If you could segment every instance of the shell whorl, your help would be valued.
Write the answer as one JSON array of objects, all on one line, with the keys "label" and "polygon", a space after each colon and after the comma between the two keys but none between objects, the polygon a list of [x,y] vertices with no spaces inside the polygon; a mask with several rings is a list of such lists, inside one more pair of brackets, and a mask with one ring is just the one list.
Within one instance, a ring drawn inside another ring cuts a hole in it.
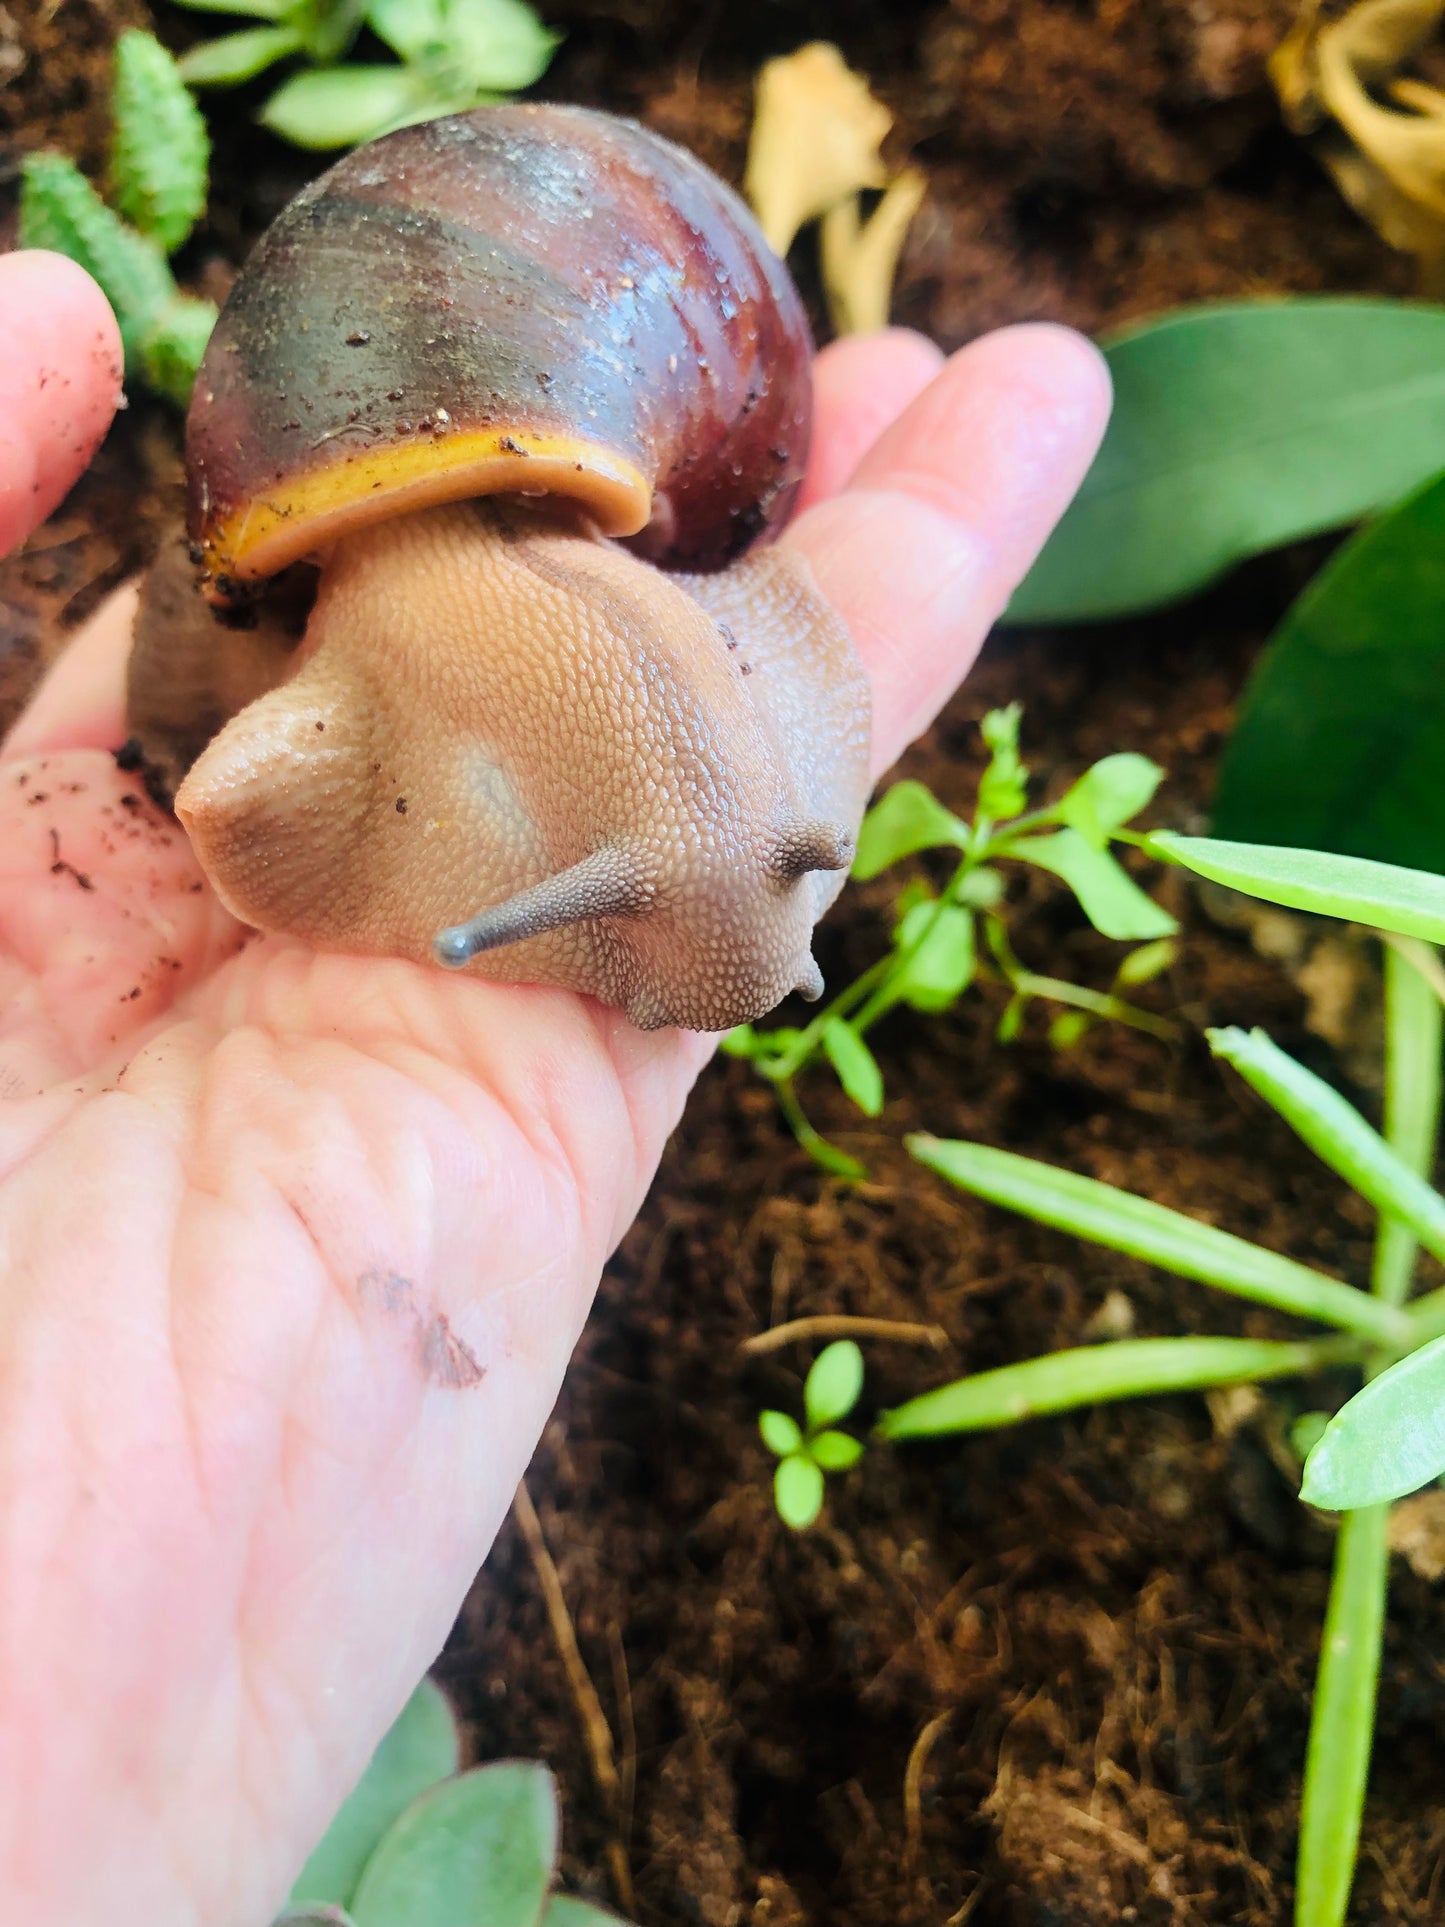
[{"label": "shell whorl", "polygon": [[575,498],[606,534],[638,537],[645,554],[679,567],[717,568],[784,519],[803,475],[810,421],[809,333],[797,294],[738,198],[689,154],[634,124],[575,107],[494,106],[399,131],[352,153],[289,205],[257,247],[225,305],[198,378],[188,426],[190,528],[215,592],[278,571],[341,531],[434,502],[489,493],[558,494]]}]

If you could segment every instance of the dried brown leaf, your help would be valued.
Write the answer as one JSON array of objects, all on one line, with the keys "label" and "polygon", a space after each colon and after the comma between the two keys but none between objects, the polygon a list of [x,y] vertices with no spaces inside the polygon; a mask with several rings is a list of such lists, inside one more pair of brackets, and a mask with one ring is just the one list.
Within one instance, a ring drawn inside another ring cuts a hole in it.
[{"label": "dried brown leaf", "polygon": [[924,197],[927,182],[920,170],[909,168],[896,176],[868,220],[862,220],[857,194],[838,204],[824,215],[821,227],[821,260],[830,316],[837,334],[868,332],[887,326],[894,278],[906,233]]},{"label": "dried brown leaf", "polygon": [[848,68],[839,49],[830,43],[815,42],[765,64],[757,77],[755,113],[744,187],[770,245],[784,256],[800,228],[861,189],[884,187],[888,175],[879,149],[892,124],[891,112],[871,94],[865,78]]}]

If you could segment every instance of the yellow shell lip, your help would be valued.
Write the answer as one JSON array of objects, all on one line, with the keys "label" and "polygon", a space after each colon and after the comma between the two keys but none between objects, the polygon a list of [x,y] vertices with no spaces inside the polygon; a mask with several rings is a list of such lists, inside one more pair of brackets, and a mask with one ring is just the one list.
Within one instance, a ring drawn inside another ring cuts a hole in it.
[{"label": "yellow shell lip", "polygon": [[585,440],[516,429],[451,432],[348,454],[295,474],[229,509],[199,532],[206,570],[212,580],[254,581],[275,574],[343,535],[422,508],[473,497],[520,493],[570,498],[583,505],[605,535],[623,538],[648,526],[653,494],[647,478],[625,457]]}]

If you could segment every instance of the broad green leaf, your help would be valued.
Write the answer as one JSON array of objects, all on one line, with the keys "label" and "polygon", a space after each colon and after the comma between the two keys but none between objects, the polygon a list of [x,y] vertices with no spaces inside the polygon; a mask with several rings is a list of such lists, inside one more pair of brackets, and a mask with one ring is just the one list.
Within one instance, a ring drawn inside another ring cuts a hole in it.
[{"label": "broad green leaf", "polygon": [[877,1429],[883,1437],[896,1439],[988,1430],[1095,1403],[1306,1373],[1318,1365],[1318,1346],[1231,1338],[1188,1337],[1127,1340],[1072,1349],[963,1378],[922,1395],[880,1417]]},{"label": "broad green leaf", "polygon": [[154,239],[166,254],[176,252],[206,209],[210,145],[205,123],[173,57],[151,34],[134,29],[121,33],[115,45],[112,105],[111,177],[115,206],[138,230]]},{"label": "broad green leaf", "polygon": [[179,63],[181,74],[187,85],[198,87],[239,85],[251,79],[276,62],[298,52],[303,44],[301,35],[291,27],[278,26],[245,30],[200,43],[183,55]]},{"label": "broad green leaf", "polygon": [[1148,853],[1262,900],[1437,942],[1445,941],[1445,879],[1427,872],[1332,853],[1155,832],[1145,840]]},{"label": "broad green leaf", "polygon": [[803,1441],[801,1429],[790,1416],[780,1411],[769,1409],[759,1413],[759,1431],[765,1445],[779,1457],[785,1457],[801,1448]]},{"label": "broad green leaf", "polygon": [[459,1735],[450,1706],[441,1691],[428,1678],[421,1683],[381,1743],[361,1779],[310,1856],[291,1890],[290,1903],[349,1903],[362,1871],[383,1837],[417,1796],[456,1773],[460,1755]]},{"label": "broad green leaf", "polygon": [[1445,442],[1445,308],[1387,300],[1328,297],[1266,300],[1189,308],[1121,333],[1105,346],[1115,389],[1114,413],[1100,453],[1079,494],[1006,612],[1009,622],[1083,622],[1158,607],[1191,594],[1246,557],[1301,537],[1355,521],[1393,504],[1439,469]]},{"label": "broad green leaf", "polygon": [[367,0],[299,0],[292,0],[286,11],[291,23],[303,27],[309,58],[318,65],[329,66],[340,60],[352,45],[367,17]]},{"label": "broad green leaf", "polygon": [[1148,758],[1133,752],[1122,752],[1101,759],[1084,773],[1053,809],[1060,820],[1079,832],[1093,846],[1103,850],[1112,832],[1131,820],[1152,798],[1165,772]]},{"label": "broad green leaf", "polygon": [[510,92],[530,86],[544,72],[561,37],[544,28],[536,13],[521,0],[370,0],[366,16],[375,33],[405,60],[442,63],[473,89]]},{"label": "broad green leaf", "polygon": [[596,1904],[568,1896],[554,1895],[550,1900],[543,1918],[542,1927],[629,1927],[622,1917]]},{"label": "broad green leaf", "polygon": [[1074,829],[1065,829],[1045,837],[1025,838],[1008,846],[1008,854],[1032,863],[1061,877],[1072,889],[1088,919],[1103,936],[1121,940],[1151,939],[1174,933],[1178,927],[1174,918],[1145,894],[1106,850],[1096,848]]},{"label": "broad green leaf", "polygon": [[822,1034],[823,1047],[847,1094],[867,1116],[876,1117],[881,1113],[884,1095],[881,1071],[867,1045],[854,1029],[842,1019],[832,1018],[824,1027]]},{"label": "broad green leaf", "polygon": [[813,1434],[843,1418],[853,1409],[861,1392],[864,1375],[864,1364],[861,1350],[851,1338],[832,1342],[815,1359],[805,1382],[805,1407],[809,1434]]},{"label": "broad green leaf", "polygon": [[807,1530],[816,1520],[821,1510],[824,1496],[824,1480],[822,1470],[809,1458],[799,1454],[783,1459],[776,1469],[774,1481],[775,1506],[780,1518],[794,1531]]},{"label": "broad green leaf", "polygon": [[1192,1218],[1093,1179],[988,1146],[915,1134],[905,1141],[912,1156],[954,1184],[1003,1207],[1170,1271],[1299,1316],[1335,1325],[1386,1344],[1408,1341],[1410,1326],[1402,1314],[1349,1285]]},{"label": "broad green leaf", "polygon": [[320,150],[363,143],[425,103],[427,83],[415,71],[399,66],[352,65],[298,74],[282,84],[269,98],[258,117],[271,130],[299,147]]},{"label": "broad green leaf", "polygon": [[1419,1348],[1368,1383],[1336,1413],[1306,1462],[1301,1495],[1310,1503],[1333,1511],[1362,1507],[1402,1497],[1445,1473],[1445,1337]]},{"label": "broad green leaf", "polygon": [[1358,535],[1318,574],[1291,608],[1254,672],[1220,767],[1212,825],[1221,837],[1338,852],[1437,872],[1445,868],[1445,701],[1445,475]]},{"label": "broad green leaf", "polygon": [[824,1430],[810,1440],[808,1450],[815,1463],[826,1472],[837,1472],[850,1469],[860,1461],[864,1448],[860,1441],[845,1433],[835,1430]]},{"label": "broad green leaf", "polygon": [[1402,1220],[1428,1250],[1445,1259],[1445,1200],[1418,1175],[1338,1092],[1275,1045],[1263,1031],[1228,1027],[1205,1032],[1213,1054],[1229,1063],[1286,1120],[1306,1144],[1377,1210]]},{"label": "broad green leaf", "polygon": [[356,1927],[538,1927],[555,1869],[558,1822],[556,1788],[551,1772],[538,1761],[505,1761],[472,1770],[442,1783],[417,1798],[386,1834],[364,1870],[350,1908]]},{"label": "broad green leaf", "polygon": [[935,899],[915,904],[901,921],[896,940],[905,951],[917,942],[917,946],[890,985],[891,991],[914,1008],[927,1013],[938,1013],[951,1005],[972,980],[976,964],[974,920],[970,911],[951,904],[939,906]]},{"label": "broad green leaf", "polygon": [[852,874],[858,880],[870,879],[906,856],[924,849],[943,846],[967,849],[969,826],[942,805],[922,783],[909,779],[895,783],[867,813],[860,830]]}]

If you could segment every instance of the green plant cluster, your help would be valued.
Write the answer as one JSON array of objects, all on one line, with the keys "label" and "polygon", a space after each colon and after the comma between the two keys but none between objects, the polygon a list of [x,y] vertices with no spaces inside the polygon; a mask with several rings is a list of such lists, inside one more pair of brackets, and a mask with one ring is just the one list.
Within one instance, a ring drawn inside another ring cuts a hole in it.
[{"label": "green plant cluster", "polygon": [[[298,60],[305,64],[272,92],[258,115],[263,124],[298,147],[323,150],[358,144],[402,126],[466,110],[530,86],[545,72],[559,39],[522,0],[176,0],[195,11],[244,17],[263,23],[196,45],[179,64],[186,83],[197,88],[229,87],[249,81],[280,62]],[[344,59],[365,27],[397,57],[395,62],[355,62]]]},{"label": "green plant cluster", "polygon": [[[990,753],[970,823],[950,812],[923,784],[907,779],[892,786],[863,820],[852,876],[868,880],[918,852],[947,849],[954,857],[952,873],[940,891],[914,880],[900,894],[890,948],[880,960],[826,1003],[806,1027],[741,1027],[724,1038],[724,1051],[747,1060],[773,1085],[796,1136],[818,1163],[835,1175],[861,1179],[865,1167],[811,1126],[797,1097],[796,1080],[804,1069],[825,1058],[853,1102],[870,1118],[880,1115],[885,1100],[882,1073],[865,1036],[897,1006],[940,1015],[980,980],[1003,984],[1010,993],[999,1026],[999,1041],[1012,1041],[1033,998],[1063,1006],[1049,1033],[1056,1046],[1072,1046],[1095,1021],[1113,1019],[1167,1038],[1172,1027],[1118,995],[1161,973],[1172,959],[1175,920],[1136,885],[1111,851],[1112,842],[1137,840],[1124,828],[1151,800],[1163,772],[1145,757],[1125,752],[1093,764],[1055,804],[1026,812],[1028,774],[1019,752],[1020,705],[986,714],[980,726]],[[1015,955],[1007,932],[1004,864],[1023,863],[1053,873],[1071,889],[1089,922],[1107,938],[1140,944],[1121,961],[1111,991],[1102,992],[1029,970]]]},{"label": "green plant cluster", "polygon": [[863,1447],[855,1437],[834,1428],[852,1411],[862,1390],[864,1369],[862,1354],[855,1342],[841,1339],[821,1351],[809,1371],[804,1386],[805,1430],[789,1415],[777,1410],[763,1410],[758,1421],[763,1442],[779,1459],[774,1478],[774,1498],[779,1516],[794,1530],[805,1530],[817,1520],[823,1504],[825,1474],[849,1470],[862,1457]]},{"label": "green plant cluster", "polygon": [[422,1682],[298,1877],[277,1927],[457,1927],[627,1927],[618,1915],[594,1903],[554,1892],[560,1825],[556,1782],[545,1764],[510,1759],[460,1772],[460,1738],[446,1697],[429,1681]]},{"label": "green plant cluster", "polygon": [[180,292],[166,258],[183,246],[204,212],[207,198],[209,143],[204,121],[172,58],[153,36],[135,29],[122,34],[115,45],[109,171],[111,206],[67,157],[49,152],[32,153],[21,166],[20,245],[58,251],[77,261],[97,281],[117,315],[128,374],[184,407],[217,315],[214,303]]}]

